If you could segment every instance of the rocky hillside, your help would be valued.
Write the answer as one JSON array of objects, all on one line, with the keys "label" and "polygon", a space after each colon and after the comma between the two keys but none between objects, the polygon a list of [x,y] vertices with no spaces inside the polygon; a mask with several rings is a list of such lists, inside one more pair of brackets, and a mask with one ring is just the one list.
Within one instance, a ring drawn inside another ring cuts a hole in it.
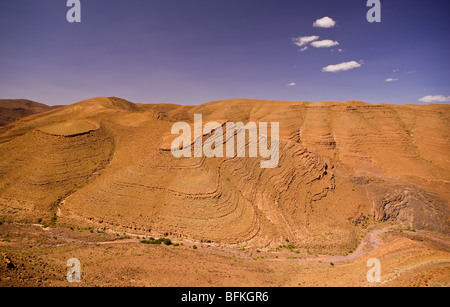
[{"label": "rocky hillside", "polygon": [[48,106],[44,104],[28,100],[22,99],[0,99],[0,126],[6,125],[12,122],[14,122],[24,117],[35,114],[48,111],[58,107],[59,106]]},{"label": "rocky hillside", "polygon": [[[7,220],[32,221],[39,217],[49,220],[55,215],[69,225],[87,224],[102,228],[156,236],[160,235],[241,247],[270,248],[289,243],[321,250],[341,251],[355,246],[361,236],[360,232],[369,221],[386,221],[415,229],[425,229],[449,234],[450,165],[448,154],[450,150],[450,105],[375,105],[356,101],[340,102],[298,102],[239,100],[218,101],[196,106],[134,104],[123,99],[100,97],[66,106],[13,123],[0,136],[0,217]],[[280,157],[278,167],[271,169],[260,169],[260,158],[174,158],[170,151],[170,143],[177,135],[171,135],[171,126],[181,120],[193,125],[194,114],[202,114],[204,122],[280,122]]]}]

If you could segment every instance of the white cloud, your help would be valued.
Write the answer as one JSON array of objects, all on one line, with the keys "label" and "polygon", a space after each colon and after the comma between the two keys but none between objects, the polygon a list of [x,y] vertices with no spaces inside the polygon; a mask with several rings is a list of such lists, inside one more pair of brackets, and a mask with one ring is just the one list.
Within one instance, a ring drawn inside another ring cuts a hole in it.
[{"label": "white cloud", "polygon": [[338,52],[342,52],[343,50],[342,49],[338,49]]},{"label": "white cloud", "polygon": [[286,85],[291,87],[293,86],[296,86],[296,83],[292,82],[290,83],[289,83]]},{"label": "white cloud", "polygon": [[393,72],[394,73],[398,72],[400,70],[398,69],[394,69]]},{"label": "white cloud", "polygon": [[328,17],[324,17],[320,19],[317,19],[313,24],[314,27],[325,28],[331,28],[335,26],[336,24],[336,23],[332,18]]},{"label": "white cloud", "polygon": [[314,41],[310,44],[314,47],[317,48],[326,48],[334,46],[339,45],[339,42],[330,40],[323,40],[319,41]]},{"label": "white cloud", "polygon": [[425,96],[419,99],[419,101],[426,103],[441,102],[450,102],[450,96],[444,97],[446,96],[440,95],[427,95],[429,96]]},{"label": "white cloud", "polygon": [[303,52],[307,50],[308,49],[310,48],[308,46],[304,46],[304,47],[299,50],[299,51]]},{"label": "white cloud", "polygon": [[300,37],[292,38],[293,43],[298,46],[301,47],[309,43],[318,39],[319,39],[319,36],[302,36],[304,37]]},{"label": "white cloud", "polygon": [[386,82],[390,82],[397,81],[399,80],[396,78],[389,78],[385,79]]},{"label": "white cloud", "polygon": [[345,71],[356,68],[361,67],[361,64],[355,61],[351,61],[349,62],[344,62],[339,64],[333,65],[329,65],[325,67],[322,68],[322,71],[325,72],[334,72]]}]

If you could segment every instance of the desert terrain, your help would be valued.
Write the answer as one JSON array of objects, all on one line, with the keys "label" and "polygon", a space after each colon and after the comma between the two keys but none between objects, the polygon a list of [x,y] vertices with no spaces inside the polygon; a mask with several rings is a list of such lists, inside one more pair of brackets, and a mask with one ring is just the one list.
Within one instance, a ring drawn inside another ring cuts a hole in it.
[{"label": "desert terrain", "polygon": [[60,107],[58,106],[48,106],[44,104],[24,99],[0,99],[0,126],[2,126],[18,120],[23,117],[51,110]]},{"label": "desert terrain", "polygon": [[[6,122],[0,129],[0,286],[371,286],[450,286],[449,202],[450,198],[450,105],[376,105],[358,101],[336,102],[269,101],[242,99],[217,101],[194,106],[163,104],[141,104],[114,97],[97,97],[66,106],[46,109]],[[171,142],[178,136],[171,134],[172,124],[182,121],[193,125],[194,114],[202,114],[204,122],[279,122],[279,164],[275,169],[260,168],[260,158],[207,157],[175,158],[171,152]],[[71,258],[80,259],[82,271],[81,283],[68,283],[66,261]],[[377,257],[381,264],[381,282],[373,283],[367,280],[367,260]],[[0,111],[9,109],[0,103]]]}]

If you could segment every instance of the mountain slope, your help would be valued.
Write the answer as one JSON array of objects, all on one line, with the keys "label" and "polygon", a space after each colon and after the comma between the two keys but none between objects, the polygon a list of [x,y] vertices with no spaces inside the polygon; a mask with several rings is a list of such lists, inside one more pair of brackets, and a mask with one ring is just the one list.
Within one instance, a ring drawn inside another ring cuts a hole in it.
[{"label": "mountain slope", "polygon": [[57,106],[53,107],[40,103],[28,100],[22,99],[0,99],[0,126],[6,125],[19,119],[30,115],[48,111],[58,107]]},{"label": "mountain slope", "polygon": [[[10,129],[0,135],[0,217],[12,220],[32,220],[43,216],[48,220],[54,215],[69,225],[87,224],[98,228],[159,236],[167,236],[242,247],[275,248],[288,242],[297,246],[337,252],[350,249],[357,244],[365,227],[374,221],[387,221],[407,227],[430,230],[448,234],[450,166],[448,159],[450,131],[449,124],[450,108],[446,105],[415,106],[376,105],[360,102],[296,102],[241,100],[216,101],[198,106],[154,105],[135,104],[118,98],[99,97],[78,103],[11,124]],[[168,148],[176,135],[171,135],[171,127],[177,120],[193,124],[194,114],[203,114],[203,124],[210,121],[280,122],[280,162],[275,169],[260,169],[260,158],[174,158]]]}]

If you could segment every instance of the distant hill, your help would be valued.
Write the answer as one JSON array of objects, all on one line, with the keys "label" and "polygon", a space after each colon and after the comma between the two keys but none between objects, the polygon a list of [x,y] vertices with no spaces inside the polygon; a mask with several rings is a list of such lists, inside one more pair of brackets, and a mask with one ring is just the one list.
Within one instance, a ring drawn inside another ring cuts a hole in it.
[{"label": "distant hill", "polygon": [[29,100],[23,99],[0,99],[0,127],[16,121],[24,117],[31,115],[48,111],[60,106],[50,106],[40,103]]}]

